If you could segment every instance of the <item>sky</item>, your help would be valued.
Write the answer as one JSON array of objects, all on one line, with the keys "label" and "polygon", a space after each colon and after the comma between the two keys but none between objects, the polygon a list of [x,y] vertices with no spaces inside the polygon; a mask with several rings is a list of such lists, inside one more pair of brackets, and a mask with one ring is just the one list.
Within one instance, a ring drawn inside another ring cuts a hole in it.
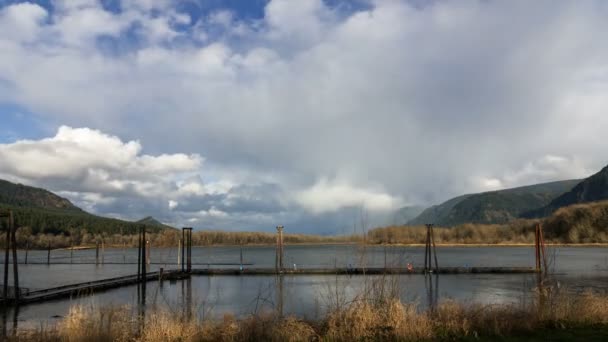
[{"label": "sky", "polygon": [[326,0],[53,0],[28,2],[0,0],[0,178],[46,188],[92,213],[131,220],[151,215],[166,223],[198,229],[268,230],[283,224],[289,232],[329,234],[350,233],[358,221],[371,225],[391,223],[395,210],[403,206],[436,204],[458,195],[557,180],[586,177],[608,164],[605,139],[608,128],[608,42],[608,3],[604,1]]}]

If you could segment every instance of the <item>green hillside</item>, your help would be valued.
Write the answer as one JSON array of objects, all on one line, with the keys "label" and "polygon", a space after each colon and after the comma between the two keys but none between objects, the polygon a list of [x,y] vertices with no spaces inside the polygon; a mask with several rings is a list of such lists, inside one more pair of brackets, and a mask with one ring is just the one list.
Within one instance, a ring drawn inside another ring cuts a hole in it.
[{"label": "green hillside", "polygon": [[407,223],[411,225],[418,225],[426,223],[433,223],[437,225],[449,227],[465,223],[498,224],[507,222],[522,216],[522,214],[544,207],[557,197],[575,187],[582,180],[567,180],[527,186],[510,189],[465,195],[454,198],[426,210],[420,215]]},{"label": "green hillside", "polygon": [[575,204],[579,204],[607,200],[608,198],[608,165],[597,173],[587,178],[568,191],[555,198],[545,206],[539,209],[530,211],[523,214],[524,217],[542,217],[550,215],[558,209]]},{"label": "green hillside", "polygon": [[[124,233],[136,233],[141,223],[137,223],[92,215],[75,206],[68,200],[43,189],[13,183],[0,179],[0,209],[13,209],[16,225],[20,227],[30,227],[33,233],[67,234],[71,230],[75,229],[79,230],[83,229],[90,233],[95,234],[105,233],[109,234]],[[163,230],[163,226],[151,225],[147,228],[151,231]]]}]

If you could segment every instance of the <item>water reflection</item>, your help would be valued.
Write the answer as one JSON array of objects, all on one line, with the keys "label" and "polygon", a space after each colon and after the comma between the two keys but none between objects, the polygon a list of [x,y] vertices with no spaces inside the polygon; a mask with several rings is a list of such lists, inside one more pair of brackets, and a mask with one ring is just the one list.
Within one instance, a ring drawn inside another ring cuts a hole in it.
[{"label": "water reflection", "polygon": [[[435,273],[436,274],[430,273],[424,273],[426,294],[427,294],[427,306],[433,313],[437,307],[438,303],[439,295],[439,274]],[[434,285],[433,283],[434,280]]]}]

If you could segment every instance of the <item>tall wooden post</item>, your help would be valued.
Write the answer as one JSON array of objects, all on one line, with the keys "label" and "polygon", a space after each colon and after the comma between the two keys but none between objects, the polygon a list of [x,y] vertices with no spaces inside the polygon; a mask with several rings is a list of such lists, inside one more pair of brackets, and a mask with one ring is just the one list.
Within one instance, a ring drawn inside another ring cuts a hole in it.
[{"label": "tall wooden post", "polygon": [[[8,288],[9,262],[9,258],[10,254],[9,253],[11,237],[11,231],[7,223],[5,246],[4,274],[3,291],[3,298],[8,298]],[[3,213],[0,213],[0,217],[7,217],[1,214]]]},{"label": "tall wooden post", "polygon": [[180,268],[180,264],[181,260],[180,258],[181,256],[181,246],[182,242],[180,238],[178,241],[177,259],[177,267]]},{"label": "tall wooden post", "polygon": [[181,271],[184,272],[185,272],[185,244],[186,246],[185,239],[185,232],[186,228],[182,228],[182,241],[181,239],[182,247],[182,264]]},{"label": "tall wooden post", "polygon": [[99,241],[96,241],[96,265],[100,264],[99,263]]},{"label": "tall wooden post", "polygon": [[427,232],[426,230],[425,253],[425,264],[424,268],[425,272],[430,272],[432,268],[433,257],[434,258],[435,268],[435,273],[439,270],[435,243],[434,238],[433,224],[426,224]]},{"label": "tall wooden post", "polygon": [[146,226],[142,227],[142,256],[141,261],[142,261],[141,265],[142,271],[142,279],[145,284],[147,274],[146,259]]},{"label": "tall wooden post", "polygon": [[14,222],[14,218],[12,210],[8,210],[7,212],[0,212],[0,218],[7,218],[7,228],[5,250],[3,294],[3,298],[8,299],[8,274],[10,250],[12,250],[13,266],[13,271],[14,291],[15,301],[19,301],[20,292],[19,288],[18,265],[17,253],[16,234],[16,230]]},{"label": "tall wooden post", "polygon": [[138,245],[137,264],[137,279],[139,283],[141,280],[141,247],[142,249],[141,227],[137,230],[138,232],[138,242],[137,247]]},{"label": "tall wooden post", "polygon": [[25,263],[27,266],[28,262],[28,257],[30,245],[29,238],[28,236],[26,242],[25,259]]},{"label": "tall wooden post", "polygon": [[13,212],[9,210],[9,228],[12,232],[12,240],[11,238],[12,246],[13,268],[14,292],[15,302],[18,302],[20,295],[19,281],[18,268],[17,249],[16,236],[16,228],[14,223],[14,219]]},{"label": "tall wooden post", "polygon": [[[541,225],[538,222],[535,226],[535,268],[537,272],[548,272],[548,267],[546,257],[546,253],[543,234]],[[542,259],[542,264],[540,263]]]},{"label": "tall wooden post", "polygon": [[275,268],[277,273],[281,273],[282,272],[284,268],[283,257],[283,231],[284,227],[282,226],[278,226],[276,227],[277,231],[277,239]]},{"label": "tall wooden post", "polygon": [[151,250],[150,246],[150,242],[148,239],[146,242],[146,262],[149,267],[150,263],[150,250]]},{"label": "tall wooden post", "polygon": [[189,274],[192,270],[192,232],[193,228],[189,227],[185,227],[184,230],[186,234],[185,239],[186,237],[186,243],[187,251],[186,255],[187,259],[187,267],[186,269]]}]

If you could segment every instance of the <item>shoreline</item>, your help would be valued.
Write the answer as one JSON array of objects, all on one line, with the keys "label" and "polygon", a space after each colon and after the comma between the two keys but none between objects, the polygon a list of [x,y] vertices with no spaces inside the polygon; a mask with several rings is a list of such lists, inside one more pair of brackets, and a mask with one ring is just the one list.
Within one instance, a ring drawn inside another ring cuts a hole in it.
[{"label": "shoreline", "polygon": [[[338,246],[383,247],[424,247],[425,243],[399,243],[385,244],[381,243],[377,244],[362,244],[355,242],[315,242],[311,243],[284,243],[285,246],[309,246],[313,247],[318,246]],[[508,247],[534,247],[534,243],[437,243],[435,247],[467,247],[471,248],[482,247],[493,247],[497,248]],[[546,247],[570,247],[591,248],[595,247],[608,248],[608,242],[606,243],[546,243]],[[275,243],[263,243],[259,244],[242,244],[244,245],[228,244],[194,245],[192,247],[274,247]],[[54,250],[86,250],[95,249],[97,246],[79,246],[51,249]],[[136,246],[106,245],[104,249],[113,249],[136,248]],[[152,245],[152,248],[178,248],[175,246],[156,246]],[[48,250],[46,249],[29,249],[32,250]]]}]

